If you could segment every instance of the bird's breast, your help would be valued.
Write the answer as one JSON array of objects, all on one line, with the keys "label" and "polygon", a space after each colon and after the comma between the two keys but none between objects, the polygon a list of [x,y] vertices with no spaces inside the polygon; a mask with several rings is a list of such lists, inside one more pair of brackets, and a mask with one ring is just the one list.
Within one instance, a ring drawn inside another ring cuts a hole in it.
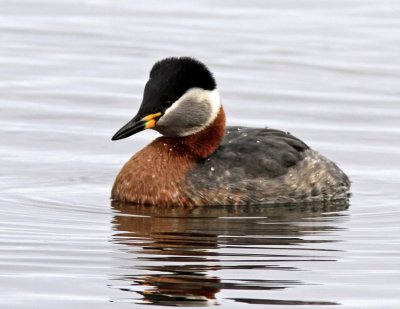
[{"label": "bird's breast", "polygon": [[165,205],[190,205],[190,199],[185,193],[184,184],[186,175],[195,163],[194,158],[189,154],[185,150],[181,145],[166,138],[161,137],[157,139],[133,156],[123,167],[116,178],[112,191],[112,199],[120,201],[132,202],[140,204]]}]

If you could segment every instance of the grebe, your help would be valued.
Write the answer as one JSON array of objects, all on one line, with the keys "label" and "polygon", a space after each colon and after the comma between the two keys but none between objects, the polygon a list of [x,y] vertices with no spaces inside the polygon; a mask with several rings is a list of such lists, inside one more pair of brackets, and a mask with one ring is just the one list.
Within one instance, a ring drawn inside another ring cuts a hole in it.
[{"label": "grebe", "polygon": [[144,90],[143,101],[136,116],[124,126],[113,136],[112,140],[122,139],[146,129],[153,129],[163,134],[134,155],[123,167],[116,178],[112,191],[112,199],[117,201],[164,206],[237,205],[245,204],[292,203],[346,199],[349,194],[350,182],[348,178],[335,164],[307,146],[303,141],[286,132],[267,128],[225,127],[225,116],[213,75],[205,65],[197,60],[187,57],[164,59],[154,64]]}]

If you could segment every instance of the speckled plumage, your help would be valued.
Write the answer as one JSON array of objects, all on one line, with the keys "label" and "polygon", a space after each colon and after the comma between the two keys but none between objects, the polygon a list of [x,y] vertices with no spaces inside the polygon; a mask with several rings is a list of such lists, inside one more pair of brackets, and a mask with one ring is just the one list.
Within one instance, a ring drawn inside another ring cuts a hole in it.
[{"label": "speckled plumage", "polygon": [[332,162],[310,148],[299,139],[288,133],[278,130],[241,127],[228,127],[225,137],[220,146],[210,157],[197,164],[187,176],[187,186],[199,202],[211,205],[250,204],[308,202],[347,198],[350,184],[348,177]]}]

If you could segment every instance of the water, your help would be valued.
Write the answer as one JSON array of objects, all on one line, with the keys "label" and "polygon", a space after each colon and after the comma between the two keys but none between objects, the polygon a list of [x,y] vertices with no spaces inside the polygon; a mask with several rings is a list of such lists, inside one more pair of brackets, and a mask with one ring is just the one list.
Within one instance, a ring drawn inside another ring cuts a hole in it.
[{"label": "water", "polygon": [[[97,0],[89,1],[0,1],[0,155],[1,222],[0,227],[0,308],[158,308],[162,305],[197,306],[216,305],[220,308],[283,308],[301,305],[305,308],[400,308],[400,264],[400,125],[400,5],[398,1],[256,1],[162,1],[130,2]],[[111,185],[118,170],[129,157],[157,135],[153,132],[144,132],[129,139],[111,143],[110,138],[137,110],[149,69],[156,60],[173,55],[191,55],[205,61],[215,73],[230,125],[278,127],[299,137],[341,166],[353,181],[350,205],[317,205],[310,207],[255,207],[184,209],[160,209],[111,205],[109,198]]]}]

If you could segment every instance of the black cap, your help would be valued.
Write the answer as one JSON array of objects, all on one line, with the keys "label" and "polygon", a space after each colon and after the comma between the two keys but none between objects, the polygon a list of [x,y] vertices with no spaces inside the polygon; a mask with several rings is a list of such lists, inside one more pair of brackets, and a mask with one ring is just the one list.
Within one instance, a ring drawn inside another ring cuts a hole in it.
[{"label": "black cap", "polygon": [[152,113],[163,112],[174,102],[180,98],[186,91],[192,88],[199,88],[210,91],[216,89],[216,83],[212,74],[206,66],[198,60],[188,57],[172,57],[161,60],[154,64],[150,72],[150,78],[145,87],[142,104],[138,113],[141,117]]}]

